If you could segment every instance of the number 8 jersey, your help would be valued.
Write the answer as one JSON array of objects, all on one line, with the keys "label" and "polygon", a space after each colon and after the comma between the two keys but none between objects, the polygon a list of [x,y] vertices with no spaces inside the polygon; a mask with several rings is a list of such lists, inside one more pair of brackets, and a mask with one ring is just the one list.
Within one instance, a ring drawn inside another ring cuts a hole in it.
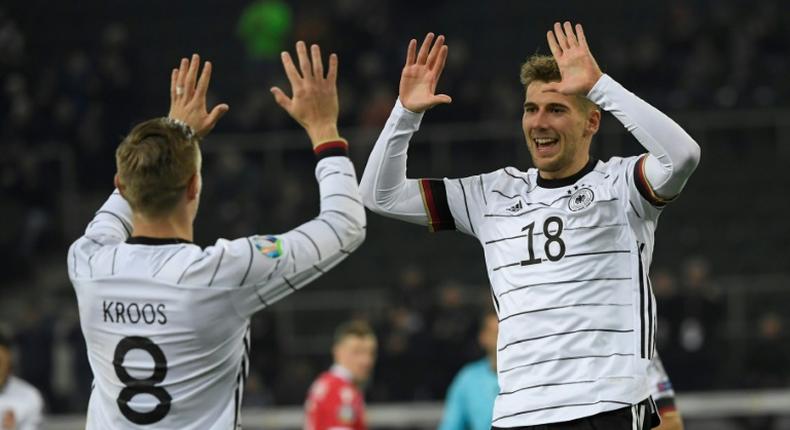
[{"label": "number 8 jersey", "polygon": [[131,237],[131,212],[128,204],[116,191],[99,210],[83,236],[71,246],[68,256],[68,272],[78,297],[81,327],[85,337],[94,380],[87,416],[87,429],[160,429],[231,430],[240,428],[239,411],[244,381],[248,373],[249,339],[249,320],[251,315],[297,290],[337,264],[361,244],[364,237],[365,214],[360,200],[353,166],[347,157],[333,156],[319,160],[316,170],[321,197],[321,213],[311,221],[281,235],[255,235],[232,240],[219,239],[214,245],[204,248],[182,240]]},{"label": "number 8 jersey", "polygon": [[476,237],[483,247],[495,306],[500,320],[497,361],[500,390],[493,414],[493,426],[500,427],[570,420],[632,405],[650,397],[646,371],[654,352],[656,306],[647,275],[651,260],[654,232],[663,202],[652,193],[642,174],[644,157],[614,158],[606,162],[592,160],[577,175],[559,180],[542,180],[535,168],[525,172],[509,167],[490,173],[459,179],[420,179],[419,186],[432,230],[455,229]]}]

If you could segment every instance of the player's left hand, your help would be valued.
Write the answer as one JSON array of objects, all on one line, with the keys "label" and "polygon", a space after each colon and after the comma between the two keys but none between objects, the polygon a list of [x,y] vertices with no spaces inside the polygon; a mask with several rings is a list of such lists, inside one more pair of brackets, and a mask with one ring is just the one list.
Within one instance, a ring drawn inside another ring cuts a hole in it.
[{"label": "player's left hand", "polygon": [[168,117],[182,121],[191,127],[197,136],[203,137],[211,131],[222,116],[229,111],[229,106],[223,103],[216,106],[208,113],[206,97],[212,70],[212,64],[206,60],[199,81],[197,77],[200,64],[200,58],[198,54],[193,54],[191,60],[182,57],[179,68],[173,70],[171,76],[171,85],[170,89],[171,103]]},{"label": "player's left hand", "polygon": [[554,24],[554,31],[548,31],[547,38],[550,49],[559,67],[560,73],[562,78],[560,82],[553,82],[546,85],[543,91],[555,91],[568,95],[577,95],[586,96],[598,80],[603,74],[596,62],[589,49],[581,24],[576,24],[575,31],[570,22],[566,22],[562,25],[558,22]]}]

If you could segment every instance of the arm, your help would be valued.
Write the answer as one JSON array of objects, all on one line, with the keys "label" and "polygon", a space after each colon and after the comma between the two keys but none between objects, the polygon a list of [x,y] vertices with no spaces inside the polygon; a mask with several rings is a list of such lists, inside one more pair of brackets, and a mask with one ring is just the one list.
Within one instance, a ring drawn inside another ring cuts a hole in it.
[{"label": "arm", "polygon": [[684,428],[682,420],[680,413],[676,410],[670,411],[661,414],[661,424],[655,430],[683,430]]},{"label": "arm", "polygon": [[678,195],[699,162],[700,149],[696,142],[676,123],[665,115],[624,88],[608,76],[603,74],[591,54],[581,25],[577,23],[575,31],[568,21],[563,24],[555,23],[553,32],[549,31],[547,35],[548,43],[560,69],[562,81],[545,86],[547,91],[558,91],[565,94],[585,96],[605,110],[610,112],[633,134],[649,153],[638,165],[637,178],[642,180],[640,191],[646,199],[659,207]]},{"label": "arm", "polygon": [[329,70],[325,78],[319,46],[311,46],[312,62],[308,57],[306,45],[300,41],[297,46],[301,74],[296,68],[289,54],[283,53],[283,64],[292,88],[293,98],[288,98],[280,88],[272,88],[272,92],[278,104],[304,127],[311,140],[314,151],[319,160],[315,171],[320,191],[320,212],[317,217],[281,235],[275,236],[253,236],[235,241],[241,258],[248,263],[237,300],[237,307],[242,315],[248,315],[281,299],[321,275],[347,257],[349,253],[359,247],[364,240],[366,219],[353,166],[347,155],[347,142],[339,137],[337,129],[338,108],[339,104],[336,90],[337,58],[335,54],[330,55]]},{"label": "arm", "polygon": [[414,133],[418,130],[424,111],[440,103],[450,103],[450,97],[444,94],[436,95],[435,90],[446,61],[448,49],[444,42],[444,37],[440,35],[432,46],[434,35],[430,33],[426,36],[418,54],[416,50],[417,41],[413,39],[409,44],[406,63],[402,72],[399,90],[399,99],[373,149],[365,169],[360,186],[363,201],[370,210],[383,215],[422,225],[432,225],[440,220],[431,217],[424,204],[424,197],[426,188],[431,191],[429,183],[421,184],[420,180],[406,179],[406,166],[408,143]]}]

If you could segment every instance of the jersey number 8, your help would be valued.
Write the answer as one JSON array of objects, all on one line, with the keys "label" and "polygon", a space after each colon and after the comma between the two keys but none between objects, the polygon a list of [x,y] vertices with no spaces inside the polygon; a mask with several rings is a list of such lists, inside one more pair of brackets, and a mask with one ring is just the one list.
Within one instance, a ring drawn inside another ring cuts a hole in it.
[{"label": "jersey number 8", "polygon": [[[172,397],[165,389],[155,385],[164,381],[167,371],[167,360],[161,348],[149,339],[144,337],[133,336],[123,338],[115,348],[113,363],[116,374],[125,387],[121,390],[117,399],[117,403],[122,414],[130,421],[136,424],[143,425],[156,423],[164,418],[170,410]],[[128,352],[135,349],[139,349],[148,353],[152,358],[154,362],[153,374],[149,377],[144,379],[138,379],[131,376],[122,365]],[[153,410],[146,412],[139,412],[132,409],[129,405],[131,399],[140,394],[147,394],[156,398],[159,402]]]}]

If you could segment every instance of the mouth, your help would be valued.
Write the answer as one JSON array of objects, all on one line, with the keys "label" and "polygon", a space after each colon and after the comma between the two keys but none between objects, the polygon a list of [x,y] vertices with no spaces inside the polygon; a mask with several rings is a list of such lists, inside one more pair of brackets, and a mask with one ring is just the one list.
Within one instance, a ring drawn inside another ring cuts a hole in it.
[{"label": "mouth", "polygon": [[543,137],[537,137],[532,139],[535,144],[536,153],[540,155],[551,155],[555,154],[558,150],[559,146],[559,139],[555,138]]}]

